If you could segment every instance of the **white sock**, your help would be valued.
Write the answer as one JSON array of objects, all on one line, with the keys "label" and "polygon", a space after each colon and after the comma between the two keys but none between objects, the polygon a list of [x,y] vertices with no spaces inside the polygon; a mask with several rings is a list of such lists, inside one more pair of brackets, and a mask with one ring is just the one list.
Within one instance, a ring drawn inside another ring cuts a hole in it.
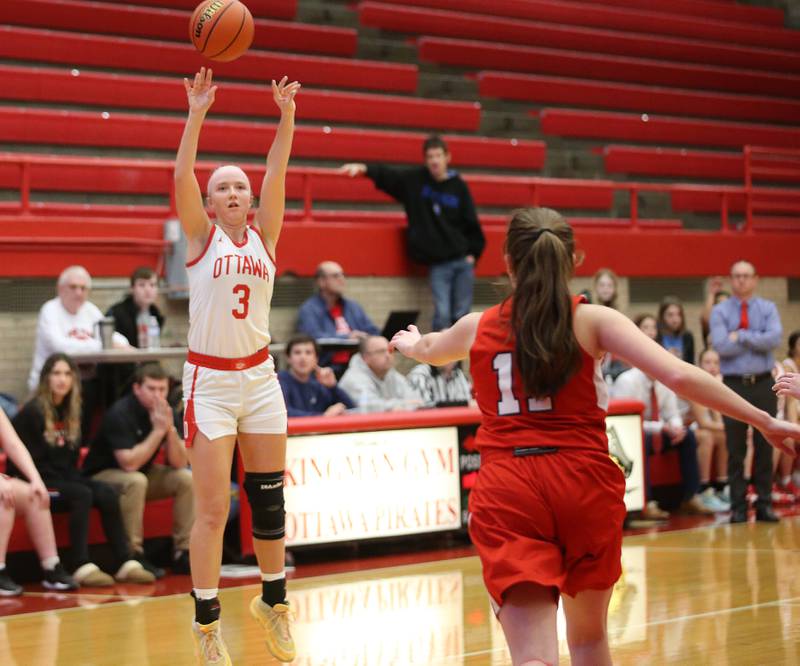
[{"label": "white sock", "polygon": [[41,561],[41,565],[43,570],[48,571],[54,569],[56,565],[60,562],[60,558],[57,556],[51,556],[53,557],[46,558]]},{"label": "white sock", "polygon": [[279,572],[273,573],[261,572],[261,577],[262,581],[266,582],[270,582],[279,580],[286,577],[285,569]]},{"label": "white sock", "polygon": [[790,476],[792,475],[786,475],[788,476],[783,476],[781,479],[781,485],[782,487],[786,487],[790,482],[792,477]]},{"label": "white sock", "polygon": [[210,600],[216,598],[218,595],[218,588],[214,588],[202,589],[194,588],[193,590],[195,598],[201,600]]},{"label": "white sock", "polygon": [[4,571],[6,567],[6,566],[5,562],[1,562],[3,563],[0,563],[0,571]]}]

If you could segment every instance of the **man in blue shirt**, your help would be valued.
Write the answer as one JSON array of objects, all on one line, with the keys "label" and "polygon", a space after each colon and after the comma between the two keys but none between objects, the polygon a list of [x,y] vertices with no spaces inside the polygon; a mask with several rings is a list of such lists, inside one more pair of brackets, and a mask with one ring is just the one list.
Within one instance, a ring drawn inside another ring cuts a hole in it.
[{"label": "man in blue shirt", "polygon": [[[344,271],[338,263],[331,261],[325,261],[318,266],[315,275],[319,292],[306,300],[299,309],[297,327],[298,331],[314,338],[336,338],[360,340],[370,335],[379,335],[379,330],[358,303],[344,297],[345,281]],[[338,376],[346,369],[349,359],[353,352],[345,350],[337,352],[323,354],[320,360],[320,365],[330,365]]]},{"label": "man in blue shirt", "polygon": [[331,416],[342,414],[348,409],[354,407],[354,403],[348,395],[337,386],[336,378],[330,368],[319,368],[318,363],[318,348],[314,339],[306,335],[296,335],[288,342],[286,350],[289,368],[278,373],[279,380],[284,396],[289,417],[322,415]]},{"label": "man in blue shirt", "polygon": [[[752,404],[773,416],[776,412],[776,395],[771,391],[774,360],[772,351],[782,340],[782,328],[777,308],[773,302],[753,296],[759,280],[753,264],[743,260],[735,263],[731,269],[731,281],[733,296],[713,307],[710,323],[712,345],[719,352],[721,371],[726,385]],[[732,523],[747,522],[746,483],[744,476],[744,461],[746,450],[747,424],[724,417],[728,456],[728,473],[731,495]],[[778,519],[771,508],[772,462],[772,448],[755,428],[753,434],[754,456],[752,470],[752,480],[758,495],[756,506],[756,520],[775,523]]]}]

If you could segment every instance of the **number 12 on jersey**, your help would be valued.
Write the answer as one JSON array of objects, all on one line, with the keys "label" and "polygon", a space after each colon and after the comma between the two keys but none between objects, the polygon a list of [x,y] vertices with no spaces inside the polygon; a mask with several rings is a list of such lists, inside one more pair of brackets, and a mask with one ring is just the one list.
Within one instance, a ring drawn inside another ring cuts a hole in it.
[{"label": "number 12 on jersey", "polygon": [[[492,366],[497,375],[498,387],[501,397],[497,407],[497,412],[499,416],[521,415],[521,409],[520,400],[513,394],[513,355],[509,352],[501,352],[494,357]],[[550,398],[539,399],[527,398],[527,412],[535,412],[548,411],[552,409],[552,403]]]}]

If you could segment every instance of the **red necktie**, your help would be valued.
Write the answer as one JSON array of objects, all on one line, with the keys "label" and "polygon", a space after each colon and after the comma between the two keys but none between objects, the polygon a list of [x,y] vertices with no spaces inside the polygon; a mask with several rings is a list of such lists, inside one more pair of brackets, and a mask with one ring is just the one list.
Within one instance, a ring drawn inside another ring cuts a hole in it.
[{"label": "red necktie", "polygon": [[741,312],[740,316],[739,329],[749,329],[748,308],[748,304],[746,301],[742,301],[741,306]]},{"label": "red necktie", "polygon": [[[651,386],[650,397],[650,421],[660,421],[660,416],[656,392],[654,381]],[[652,434],[652,448],[654,453],[660,453],[663,447],[663,443],[662,432],[660,431]]]}]

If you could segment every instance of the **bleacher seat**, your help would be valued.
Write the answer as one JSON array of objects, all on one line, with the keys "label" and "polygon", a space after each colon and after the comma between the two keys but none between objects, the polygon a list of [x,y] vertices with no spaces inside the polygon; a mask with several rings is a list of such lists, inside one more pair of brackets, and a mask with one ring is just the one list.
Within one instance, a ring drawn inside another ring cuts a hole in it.
[{"label": "bleacher seat", "polygon": [[[484,0],[404,0],[403,4],[441,10],[448,10],[484,16],[492,16],[560,24],[604,28],[617,31],[631,31],[648,34],[668,35],[705,41],[750,45],[773,49],[797,50],[800,46],[800,35],[795,31],[777,27],[732,21],[727,16],[716,18],[707,17],[700,21],[696,17],[652,11],[648,7],[634,8],[587,5],[579,1],[549,0],[498,0],[488,3]],[[373,0],[373,2],[388,2],[392,0]]]},{"label": "bleacher seat", "polygon": [[[115,4],[77,0],[25,0],[25,3],[9,3],[3,9],[3,24],[74,31],[187,42],[189,11],[163,8],[138,7],[133,4]],[[253,47],[279,51],[320,53],[342,56],[354,56],[357,43],[356,31],[352,29],[256,18]]]},{"label": "bleacher seat", "polygon": [[488,42],[432,37],[422,37],[417,41],[420,60],[481,70],[490,69],[548,74],[580,78],[589,75],[596,79],[705,90],[713,90],[794,98],[800,97],[800,76],[790,74],[747,69],[675,62],[548,48],[497,44]]},{"label": "bleacher seat", "polygon": [[721,3],[715,0],[579,0],[584,4],[595,4],[644,10],[675,15],[681,15],[735,22],[739,22],[779,27],[784,25],[784,18],[783,11],[776,7],[755,6],[732,2]]},{"label": "bleacher seat", "polygon": [[618,173],[632,175],[671,178],[683,178],[742,182],[744,175],[743,154],[670,148],[617,145],[610,145],[603,148],[604,171],[609,174]]},{"label": "bleacher seat", "polygon": [[800,148],[800,129],[756,124],[681,118],[648,114],[630,114],[546,108],[539,113],[541,130],[545,134],[592,139],[606,139],[652,143],[667,143],[694,146],[740,147],[747,144]]},{"label": "bleacher seat", "polygon": [[533,42],[539,47],[546,47],[672,61],[795,73],[800,72],[800,54],[791,51],[729,44],[621,31],[475,15],[465,13],[408,7],[368,1],[359,4],[359,19],[363,25],[403,33],[480,40],[527,46]]},{"label": "bleacher seat", "polygon": [[[111,74],[103,72],[76,72],[68,68],[49,68],[0,65],[0,99],[25,103],[74,104],[115,108],[184,111],[186,107],[186,96],[181,82],[176,78]],[[442,101],[428,99],[331,90],[303,89],[302,119],[361,124],[451,130],[477,131],[480,123],[481,106],[476,102]],[[278,117],[279,111],[271,101],[271,92],[265,84],[218,82],[222,90],[215,100],[214,113],[237,115],[245,113],[254,117]]]},{"label": "bleacher seat", "polygon": [[[136,71],[172,73],[187,77],[208,63],[185,39],[181,43],[129,38],[125,38],[0,25],[0,58],[31,63],[55,63],[73,68],[83,66],[124,69],[132,72]],[[355,59],[271,52],[252,49],[233,63],[214,63],[214,71],[218,78],[262,83],[285,75],[308,86],[318,85],[322,86],[410,93],[416,92],[419,71],[415,65],[388,63]]]},{"label": "bleacher seat", "polygon": [[797,123],[800,119],[800,101],[767,97],[678,89],[605,81],[488,71],[478,73],[479,92],[481,96],[546,104],[559,104],[604,109],[655,112],[699,117],[789,123]]},{"label": "bleacher seat", "polygon": [[[297,0],[281,0],[277,2],[273,0],[247,0],[246,4],[251,13],[255,17],[290,19],[295,18],[297,7]],[[199,4],[197,0],[129,0],[127,4],[151,6],[156,7],[167,7],[192,11]],[[116,4],[117,0],[100,0],[107,3]]]}]

